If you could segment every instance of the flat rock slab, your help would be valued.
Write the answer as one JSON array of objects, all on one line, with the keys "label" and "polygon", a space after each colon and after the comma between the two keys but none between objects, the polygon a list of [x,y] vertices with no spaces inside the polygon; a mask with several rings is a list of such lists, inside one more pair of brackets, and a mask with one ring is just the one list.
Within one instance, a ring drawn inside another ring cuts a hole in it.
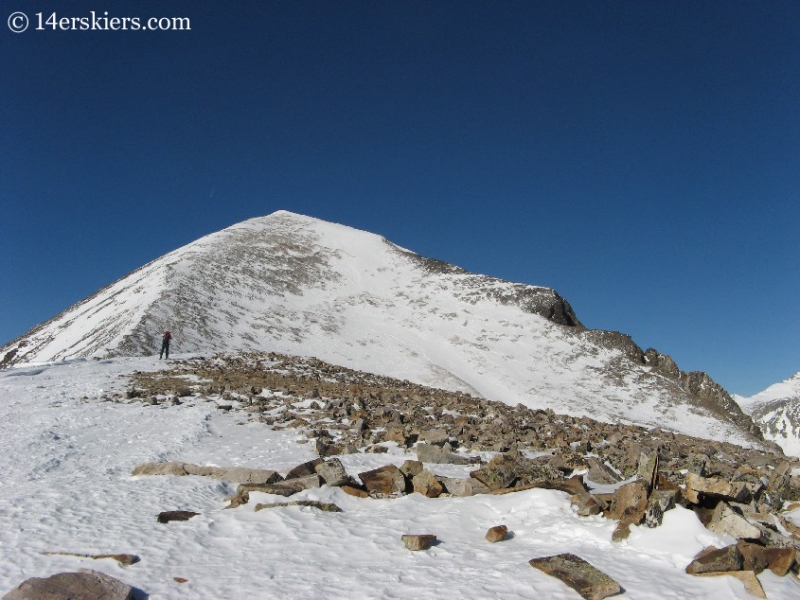
[{"label": "flat rock slab", "polygon": [[343,512],[341,508],[334,503],[329,503],[313,500],[299,500],[297,501],[268,504],[257,504],[254,509],[255,512],[265,509],[274,508],[294,506],[309,507],[316,508],[325,512]]},{"label": "flat rock slab", "polygon": [[261,469],[253,469],[241,467],[217,467],[197,465],[179,462],[156,462],[154,463],[144,463],[136,466],[132,472],[132,476],[154,476],[161,475],[184,476],[192,475],[210,477],[216,479],[233,483],[243,483],[264,484],[277,482],[284,478],[276,471]]},{"label": "flat rock slab", "polygon": [[3,600],[72,600],[87,599],[110,600],[134,600],[133,588],[121,581],[105,574],[87,569],[82,569],[75,573],[60,573],[47,578],[32,578],[25,581],[15,589],[3,596]]},{"label": "flat rock slab", "polygon": [[531,566],[559,579],[587,600],[599,600],[620,593],[623,589],[616,581],[581,558],[573,554],[567,553],[554,556],[534,559],[528,561]]},{"label": "flat rock slab", "polygon": [[187,521],[195,516],[199,516],[199,513],[188,511],[166,511],[159,514],[157,518],[159,523],[168,523],[172,521]]}]

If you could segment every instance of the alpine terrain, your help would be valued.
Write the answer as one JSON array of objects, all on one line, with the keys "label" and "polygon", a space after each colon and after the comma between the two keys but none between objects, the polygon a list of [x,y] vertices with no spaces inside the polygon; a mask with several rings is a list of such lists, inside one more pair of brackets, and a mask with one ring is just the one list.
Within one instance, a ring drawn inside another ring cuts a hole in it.
[{"label": "alpine terrain", "polygon": [[588,416],[606,422],[656,426],[691,435],[748,445],[759,444],[762,435],[729,395],[704,373],[682,373],[668,356],[638,347],[627,335],[584,328],[567,301],[550,289],[504,281],[421,256],[370,233],[280,210],[266,217],[248,220],[204,237],[151,262],[0,348],[0,366],[88,357],[144,356],[156,353],[162,330],[172,331],[174,352],[269,351],[312,357],[354,369],[538,409],[549,408],[575,416]]},{"label": "alpine terrain", "polygon": [[750,415],[760,428],[767,439],[776,442],[784,451],[787,455],[800,456],[800,371],[792,377],[785,381],[773,385],[753,396],[748,398],[738,396],[735,398],[745,412]]}]

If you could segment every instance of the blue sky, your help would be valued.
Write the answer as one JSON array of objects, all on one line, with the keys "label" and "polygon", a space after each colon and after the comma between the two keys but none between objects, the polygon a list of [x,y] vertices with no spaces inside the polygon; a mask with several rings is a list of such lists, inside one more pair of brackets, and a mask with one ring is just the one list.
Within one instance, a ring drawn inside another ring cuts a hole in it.
[{"label": "blue sky", "polygon": [[[800,2],[581,1],[344,1],[162,2],[5,1],[2,23],[15,11],[27,13],[32,25],[23,33],[0,32],[0,345],[141,265],[197,238],[242,220],[286,209],[376,232],[405,247],[483,273],[555,289],[569,300],[586,326],[624,331],[639,344],[672,355],[683,370],[705,370],[732,392],[751,394],[800,370],[800,207]],[[189,17],[192,31],[39,31],[36,17],[90,17],[92,10],[120,18]]]}]

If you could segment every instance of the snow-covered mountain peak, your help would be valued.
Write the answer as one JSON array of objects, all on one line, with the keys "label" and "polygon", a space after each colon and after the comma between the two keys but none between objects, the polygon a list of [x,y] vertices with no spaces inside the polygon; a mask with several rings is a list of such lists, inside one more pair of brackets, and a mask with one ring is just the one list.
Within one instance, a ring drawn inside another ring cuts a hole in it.
[{"label": "snow-covered mountain peak", "polygon": [[800,371],[787,380],[772,385],[761,392],[749,398],[736,396],[736,400],[742,408],[760,427],[766,438],[778,444],[789,455],[800,456]]},{"label": "snow-covered mountain peak", "polygon": [[608,421],[660,426],[693,435],[749,443],[756,441],[751,422],[720,387],[695,374],[681,373],[670,359],[650,350],[647,354],[623,334],[585,329],[565,300],[551,289],[505,281],[417,255],[371,233],[281,210],[268,216],[251,219],[203,237],[140,268],[0,349],[0,365],[78,357],[137,356],[156,354],[163,329],[173,333],[173,353],[251,350],[310,356],[347,367],[535,408],[547,408]]}]

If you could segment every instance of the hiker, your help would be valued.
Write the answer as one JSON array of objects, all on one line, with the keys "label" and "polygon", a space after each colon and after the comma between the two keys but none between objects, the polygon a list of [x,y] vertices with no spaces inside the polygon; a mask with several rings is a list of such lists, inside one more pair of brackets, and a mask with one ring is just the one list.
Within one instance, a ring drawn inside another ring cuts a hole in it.
[{"label": "hiker", "polygon": [[171,338],[171,334],[169,331],[165,331],[162,337],[162,341],[161,350],[159,356],[160,360],[164,354],[167,360],[169,357],[169,346]]}]

